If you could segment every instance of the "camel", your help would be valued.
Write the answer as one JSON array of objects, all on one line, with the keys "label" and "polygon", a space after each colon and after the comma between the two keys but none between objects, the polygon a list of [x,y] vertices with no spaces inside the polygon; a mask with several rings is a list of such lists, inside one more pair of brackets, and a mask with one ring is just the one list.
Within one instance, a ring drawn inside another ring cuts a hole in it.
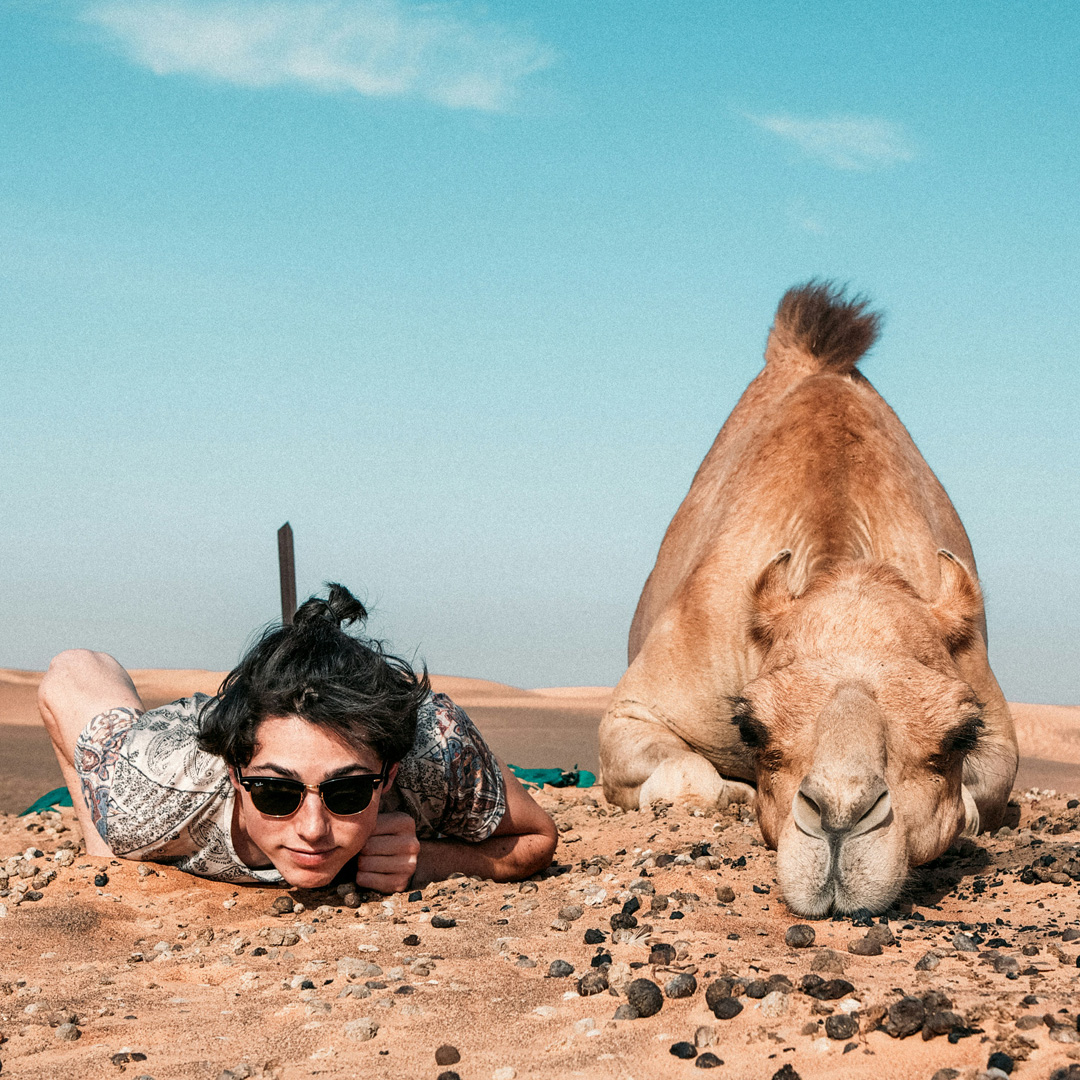
[{"label": "camel", "polygon": [[900,895],[912,867],[934,859],[962,836],[1000,825],[1017,768],[1017,745],[1009,709],[988,663],[985,615],[970,543],[952,503],[896,415],[855,366],[879,335],[880,316],[830,283],[810,282],[784,295],[767,342],[764,364],[721,429],[665,535],[630,628],[627,668],[600,725],[600,757],[606,798],[627,809],[665,802],[714,810],[752,800],[765,842],[777,851],[777,879],[789,908],[803,917],[888,909]]}]

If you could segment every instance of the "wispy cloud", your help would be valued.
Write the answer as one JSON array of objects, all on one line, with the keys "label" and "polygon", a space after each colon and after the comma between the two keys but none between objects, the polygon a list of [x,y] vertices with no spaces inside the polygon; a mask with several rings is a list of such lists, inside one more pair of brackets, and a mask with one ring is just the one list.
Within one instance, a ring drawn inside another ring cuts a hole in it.
[{"label": "wispy cloud", "polygon": [[747,118],[760,127],[793,142],[807,155],[837,169],[867,171],[913,160],[916,155],[914,145],[900,126],[882,119],[866,117],[835,117],[820,119],[808,119],[782,115],[747,115]]},{"label": "wispy cloud", "polygon": [[186,73],[250,87],[293,85],[324,92],[350,91],[377,97],[406,96],[422,98],[452,108],[498,111],[509,106],[525,77],[552,64],[554,55],[545,45],[498,23],[460,16],[455,8],[445,3],[408,3],[403,0],[123,0],[103,0],[86,8],[83,19],[107,31],[132,61],[160,75]]}]

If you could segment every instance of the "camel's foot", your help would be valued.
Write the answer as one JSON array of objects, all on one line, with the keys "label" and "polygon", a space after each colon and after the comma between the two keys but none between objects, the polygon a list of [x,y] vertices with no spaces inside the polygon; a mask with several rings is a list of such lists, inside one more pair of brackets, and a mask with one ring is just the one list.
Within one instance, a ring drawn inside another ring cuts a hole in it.
[{"label": "camel's foot", "polygon": [[752,803],[756,792],[751,785],[738,781],[724,779],[708,761],[696,754],[667,760],[657,767],[641,787],[639,795],[639,808],[645,808],[656,802],[667,802],[682,807],[712,811],[724,808],[733,803]]}]

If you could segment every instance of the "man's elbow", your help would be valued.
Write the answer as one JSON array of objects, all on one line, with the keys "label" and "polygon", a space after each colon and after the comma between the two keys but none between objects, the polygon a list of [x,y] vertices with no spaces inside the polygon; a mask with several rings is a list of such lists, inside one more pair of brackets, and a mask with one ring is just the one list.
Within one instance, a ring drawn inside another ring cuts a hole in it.
[{"label": "man's elbow", "polygon": [[522,876],[529,876],[545,869],[552,864],[558,844],[558,833],[553,823],[549,821],[546,827],[531,836],[530,853],[530,866]]}]

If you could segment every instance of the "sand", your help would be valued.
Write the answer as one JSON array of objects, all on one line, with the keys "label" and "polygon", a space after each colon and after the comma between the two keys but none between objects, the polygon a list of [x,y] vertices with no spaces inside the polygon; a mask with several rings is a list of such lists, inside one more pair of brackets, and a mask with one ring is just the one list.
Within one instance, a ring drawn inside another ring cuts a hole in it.
[{"label": "sand", "polygon": [[[270,906],[283,891],[203,882],[172,870],[84,856],[71,810],[20,818],[0,813],[0,865],[15,871],[0,901],[0,1057],[4,1076],[215,1078],[223,1076],[431,1078],[450,1068],[464,1080],[530,1077],[664,1078],[698,1076],[694,1061],[673,1057],[669,1048],[709,1026],[720,1077],[769,1080],[786,1063],[801,1077],[930,1077],[947,1066],[972,1079],[998,1050],[1014,1058],[1017,1080],[1040,1079],[1080,1058],[1080,940],[1068,932],[1080,924],[1080,808],[1067,805],[1080,792],[1079,709],[1014,705],[1026,768],[1033,777],[1058,776],[1055,794],[1017,789],[1009,829],[965,844],[918,872],[888,924],[897,941],[875,956],[852,955],[846,947],[867,933],[849,920],[814,922],[815,946],[797,951],[783,940],[794,919],[778,896],[774,861],[746,810],[699,817],[674,808],[623,813],[606,806],[598,789],[547,789],[537,795],[562,830],[556,867],[530,883],[504,885],[461,878],[349,908],[333,892],[290,892],[306,909],[278,917]],[[521,765],[590,764],[607,688],[526,691],[480,680],[434,679],[472,713],[499,753]],[[1,796],[47,752],[32,711],[35,673],[0,673]],[[949,997],[962,1037],[892,1037],[878,1025],[903,994],[925,997],[932,989]],[[666,984],[678,971],[693,974],[697,989],[644,1019],[614,1020],[631,976]],[[149,703],[216,686],[221,673],[141,672],[136,680]],[[742,978],[733,991],[742,1008],[732,1020],[715,1019],[704,990],[725,972]],[[578,981],[600,949],[610,956],[609,980],[619,992],[581,996]],[[816,966],[824,979],[847,979],[853,988],[838,1000],[818,1001],[798,988]],[[639,896],[638,926],[613,938],[611,919],[633,895]],[[848,1038],[829,1039],[824,1022],[852,1009],[861,1029]],[[760,999],[752,982],[786,974],[794,992]],[[676,958],[664,967],[649,962],[652,943],[673,944]],[[446,1042],[457,1048],[459,1063],[437,1065],[435,1051]],[[556,959],[575,967],[569,977],[548,977]],[[584,944],[586,929],[604,931],[604,946]],[[450,916],[457,925],[435,930],[433,915]],[[26,884],[41,898],[16,902]],[[918,964],[932,947],[937,965]],[[726,885],[735,899],[717,899]]]}]

